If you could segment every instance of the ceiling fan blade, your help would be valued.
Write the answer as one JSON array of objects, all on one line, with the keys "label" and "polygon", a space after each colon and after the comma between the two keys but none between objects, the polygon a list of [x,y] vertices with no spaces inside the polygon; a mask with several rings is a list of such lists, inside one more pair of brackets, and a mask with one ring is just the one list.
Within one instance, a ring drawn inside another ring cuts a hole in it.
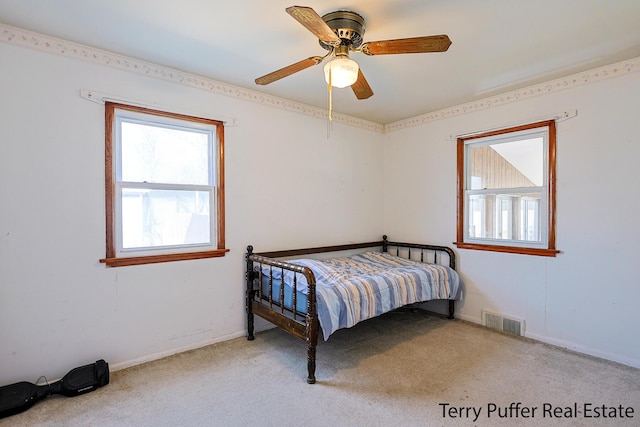
[{"label": "ceiling fan blade", "polygon": [[364,76],[360,68],[358,72],[358,77],[355,83],[351,87],[354,93],[359,100],[367,99],[373,95],[373,92],[367,81]]},{"label": "ceiling fan blade", "polygon": [[413,53],[444,52],[448,49],[452,42],[447,35],[437,35],[433,36],[428,36],[390,40],[369,42],[364,43],[361,47],[361,51],[368,55],[396,54]]},{"label": "ceiling fan blade", "polygon": [[318,56],[308,58],[275,71],[255,79],[255,83],[259,85],[266,85],[288,76],[320,63],[325,58]]},{"label": "ceiling fan blade", "polygon": [[287,7],[285,11],[311,32],[319,39],[326,44],[335,46],[340,44],[341,40],[319,15],[310,7],[298,6]]}]

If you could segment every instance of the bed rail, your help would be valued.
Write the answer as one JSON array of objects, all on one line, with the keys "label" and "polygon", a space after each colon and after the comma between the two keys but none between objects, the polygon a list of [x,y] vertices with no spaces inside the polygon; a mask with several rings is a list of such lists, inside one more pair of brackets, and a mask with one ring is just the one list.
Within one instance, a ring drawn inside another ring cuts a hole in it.
[{"label": "bed rail", "polygon": [[367,248],[380,247],[384,245],[384,241],[376,241],[372,242],[349,244],[319,247],[298,249],[265,252],[261,252],[256,254],[264,257],[275,258],[289,257],[296,256],[322,253],[343,251],[361,249]]}]

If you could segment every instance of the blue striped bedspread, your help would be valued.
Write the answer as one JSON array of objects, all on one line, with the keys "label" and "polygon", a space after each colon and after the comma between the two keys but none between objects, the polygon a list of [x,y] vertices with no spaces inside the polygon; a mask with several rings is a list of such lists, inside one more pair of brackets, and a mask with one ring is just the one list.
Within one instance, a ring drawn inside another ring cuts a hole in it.
[{"label": "blue striped bedspread", "polygon": [[[366,252],[358,255],[322,260],[301,259],[288,261],[312,269],[316,279],[317,308],[319,320],[325,340],[338,329],[351,327],[359,322],[412,303],[438,299],[458,299],[460,294],[461,281],[457,273],[448,266],[424,263],[378,252]],[[296,285],[298,291],[306,293],[306,280],[299,274]],[[293,283],[293,272],[285,271],[284,283]]]}]

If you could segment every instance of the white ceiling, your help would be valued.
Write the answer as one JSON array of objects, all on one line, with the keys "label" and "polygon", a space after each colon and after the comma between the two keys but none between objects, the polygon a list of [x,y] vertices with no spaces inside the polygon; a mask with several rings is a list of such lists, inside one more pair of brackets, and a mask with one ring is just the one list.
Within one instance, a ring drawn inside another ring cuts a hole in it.
[{"label": "white ceiling", "polygon": [[[334,90],[333,111],[383,124],[400,120],[640,56],[640,0],[329,0],[309,0],[297,5],[311,6],[320,15],[337,9],[349,9],[359,13],[367,20],[364,42],[427,35],[447,34],[453,43],[446,53],[370,56],[353,52],[350,57],[358,62],[374,92],[374,96],[366,100],[357,100],[349,88]],[[308,57],[326,53],[313,35],[285,12],[293,0],[189,0],[173,1],[139,0],[0,0],[0,22],[6,24],[185,71],[208,78],[321,108],[327,107],[327,91],[321,64],[265,86],[254,85],[255,78]]]}]

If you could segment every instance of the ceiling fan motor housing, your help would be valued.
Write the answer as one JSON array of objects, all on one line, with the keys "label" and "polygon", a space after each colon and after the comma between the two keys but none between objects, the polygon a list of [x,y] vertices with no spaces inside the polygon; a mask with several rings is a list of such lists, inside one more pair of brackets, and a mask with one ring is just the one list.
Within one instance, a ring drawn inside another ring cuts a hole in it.
[{"label": "ceiling fan motor housing", "polygon": [[[362,43],[365,30],[365,21],[363,17],[356,12],[344,10],[340,10],[325,14],[321,17],[325,22],[336,34],[342,41],[342,44],[354,48],[358,48]],[[328,45],[320,40],[319,42],[322,47],[327,50],[331,50],[332,46]]]}]

